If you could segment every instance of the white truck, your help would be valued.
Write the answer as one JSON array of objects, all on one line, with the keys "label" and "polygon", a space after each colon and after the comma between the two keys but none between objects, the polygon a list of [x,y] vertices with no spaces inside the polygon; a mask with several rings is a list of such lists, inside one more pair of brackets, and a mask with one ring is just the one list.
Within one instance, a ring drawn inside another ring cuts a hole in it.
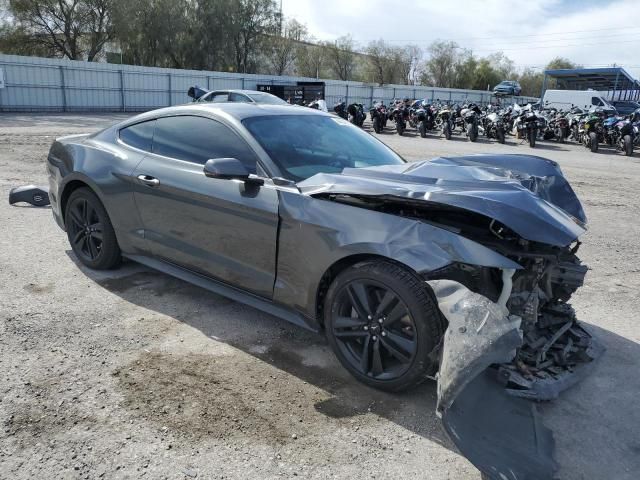
[{"label": "white truck", "polygon": [[543,108],[555,108],[561,110],[570,110],[573,106],[578,107],[584,110],[588,110],[594,107],[604,107],[608,109],[614,109],[610,102],[604,98],[600,92],[593,90],[546,90],[542,102]]}]

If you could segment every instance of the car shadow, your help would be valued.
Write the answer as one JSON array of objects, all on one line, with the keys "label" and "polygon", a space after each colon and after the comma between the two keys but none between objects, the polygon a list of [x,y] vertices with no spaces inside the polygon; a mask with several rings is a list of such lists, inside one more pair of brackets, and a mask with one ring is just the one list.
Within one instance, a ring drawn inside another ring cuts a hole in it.
[{"label": "car shadow", "polygon": [[[314,407],[317,412],[332,418],[346,418],[369,414],[374,414],[389,420],[416,434],[435,442],[450,450],[457,452],[453,444],[446,435],[435,413],[437,395],[435,382],[429,380],[408,392],[390,394],[368,387],[356,381],[340,364],[331,350],[323,334],[312,332],[253,308],[233,301],[178,279],[131,262],[125,262],[119,269],[111,271],[96,271],[88,269],[79,263],[70,249],[67,254],[85,275],[110,292],[128,302],[173,318],[200,331],[207,337],[225,343],[327,392],[329,397],[315,403]],[[201,311],[210,311],[209,315],[193,315],[194,302]]]},{"label": "car shadow", "polygon": [[[335,358],[322,334],[308,331],[250,307],[232,301],[190,284],[131,262],[114,271],[92,271],[79,264],[69,250],[68,255],[85,275],[110,292],[131,303],[173,318],[200,331],[205,336],[227,344],[327,392],[330,397],[313,404],[317,411],[331,418],[344,418],[373,413],[450,450],[457,451],[445,433],[435,413],[436,399],[436,383],[430,380],[408,392],[390,394],[373,389],[359,383],[344,370]],[[574,387],[563,393],[558,400],[541,405],[544,423],[555,432],[556,459],[561,467],[557,479],[611,478],[631,480],[640,469],[640,438],[637,434],[640,417],[637,396],[640,391],[640,376],[632,373],[640,370],[640,344],[604,329],[589,324],[590,329],[607,350],[592,374]],[[194,314],[194,303],[207,314]]]}]

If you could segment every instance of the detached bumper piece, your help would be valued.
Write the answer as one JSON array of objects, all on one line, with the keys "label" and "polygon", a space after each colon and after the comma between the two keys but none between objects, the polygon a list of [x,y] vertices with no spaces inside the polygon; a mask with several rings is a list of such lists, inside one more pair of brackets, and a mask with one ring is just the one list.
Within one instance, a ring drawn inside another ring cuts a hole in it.
[{"label": "detached bumper piece", "polygon": [[440,359],[437,414],[441,416],[444,428],[456,446],[489,480],[552,480],[557,467],[553,458],[554,446],[553,432],[544,425],[536,404],[529,400],[549,400],[557,397],[560,392],[577,382],[592,368],[603,349],[577,321],[573,309],[562,301],[546,304],[535,322],[525,322],[522,317],[511,314],[504,304],[504,299],[511,291],[510,282],[506,281],[502,297],[494,302],[453,280],[429,280],[429,284],[448,323],[443,342],[439,347]]},{"label": "detached bumper piece", "polygon": [[12,188],[9,193],[9,202],[11,205],[22,202],[28,203],[35,206],[45,206],[50,204],[48,192],[48,188],[33,186],[35,185],[27,185],[29,186],[24,186]]}]

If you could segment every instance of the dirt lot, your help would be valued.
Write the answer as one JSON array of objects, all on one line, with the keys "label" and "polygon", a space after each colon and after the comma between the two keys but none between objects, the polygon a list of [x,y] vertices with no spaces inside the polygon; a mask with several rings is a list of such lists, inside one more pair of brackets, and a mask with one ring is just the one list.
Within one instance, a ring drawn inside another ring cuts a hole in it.
[{"label": "dirt lot", "polygon": [[[480,475],[451,445],[434,414],[435,384],[429,383],[403,396],[382,394],[354,382],[337,363],[322,336],[312,334],[263,313],[128,262],[117,271],[98,273],[80,267],[47,208],[10,207],[4,199],[0,204],[0,478],[350,478],[378,478],[479,479]],[[592,269],[573,302],[580,316],[609,348],[594,374],[554,403],[544,405],[545,422],[555,430],[560,479],[637,479],[640,475],[640,327],[638,323],[640,275],[640,194],[640,155],[631,159],[608,153],[592,154],[581,147],[543,142],[534,153],[559,161],[585,206],[591,224],[580,253]],[[46,184],[44,161],[54,136],[92,131],[122,116],[0,115],[0,196],[6,200],[10,187],[29,183]],[[411,133],[402,138],[387,132],[380,137],[407,158],[486,152],[533,153],[526,145],[499,145],[482,141],[472,145],[464,139],[420,138]]]}]

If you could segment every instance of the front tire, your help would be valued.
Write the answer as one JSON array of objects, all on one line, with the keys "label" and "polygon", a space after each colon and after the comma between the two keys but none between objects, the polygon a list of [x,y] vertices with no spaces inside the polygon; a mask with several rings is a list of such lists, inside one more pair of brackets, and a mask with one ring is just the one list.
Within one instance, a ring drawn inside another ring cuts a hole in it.
[{"label": "front tire", "polygon": [[117,266],[121,260],[121,253],[111,221],[103,205],[95,193],[88,188],[79,188],[71,193],[65,208],[65,225],[69,241],[72,249],[77,258],[87,267],[98,270],[111,269]]},{"label": "front tire", "polygon": [[589,143],[590,149],[592,153],[597,153],[599,148],[598,140],[597,135],[595,132],[590,132],[589,135]]},{"label": "front tire", "polygon": [[528,132],[528,138],[529,144],[531,148],[535,148],[537,132],[536,129],[529,129]]},{"label": "front tire", "polygon": [[443,130],[445,137],[447,140],[451,140],[452,134],[451,130],[451,126],[449,122],[445,122],[443,128]]},{"label": "front tire", "polygon": [[417,276],[408,270],[391,262],[377,260],[357,264],[341,272],[332,283],[326,295],[324,307],[324,322],[328,341],[342,365],[358,380],[372,387],[388,391],[398,391],[410,388],[420,383],[433,373],[436,367],[429,355],[441,338],[444,328],[442,318],[432,295]]},{"label": "front tire", "polygon": [[422,138],[426,138],[426,126],[425,121],[420,121],[419,124],[418,128],[420,135]]},{"label": "front tire", "polygon": [[396,128],[398,135],[402,136],[404,132],[404,126],[399,122],[396,123]]},{"label": "front tire", "polygon": [[503,129],[501,128],[497,128],[496,133],[497,139],[500,144],[505,144],[506,140],[505,137],[505,133]]},{"label": "front tire", "polygon": [[633,141],[630,135],[626,134],[628,135],[624,135],[623,140],[624,152],[626,156],[632,156],[633,154]]}]

